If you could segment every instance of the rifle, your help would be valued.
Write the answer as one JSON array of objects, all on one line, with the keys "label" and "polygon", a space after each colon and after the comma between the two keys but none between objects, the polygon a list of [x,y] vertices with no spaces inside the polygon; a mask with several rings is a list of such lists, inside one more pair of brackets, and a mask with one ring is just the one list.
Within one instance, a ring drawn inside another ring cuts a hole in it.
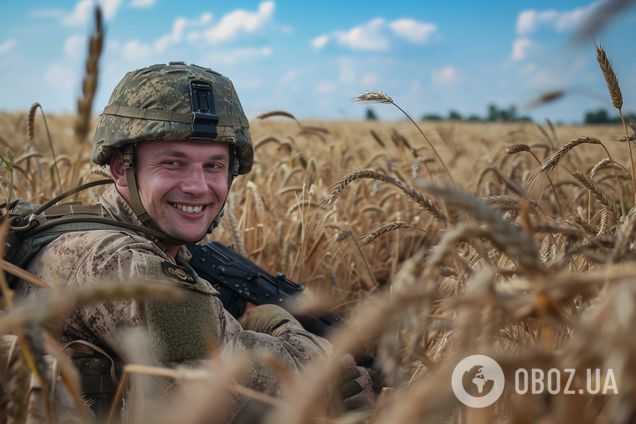
[{"label": "rifle", "polygon": [[[237,319],[243,315],[248,301],[256,305],[273,304],[280,306],[292,314],[302,325],[306,330],[324,338],[332,329],[345,325],[345,320],[334,313],[323,307],[315,307],[312,301],[311,312],[297,313],[298,310],[303,310],[303,304],[310,302],[309,297],[303,293],[304,285],[299,285],[289,279],[282,273],[273,276],[243,256],[220,243],[216,241],[212,241],[199,245],[187,245],[193,256],[189,264],[198,275],[212,284],[220,293],[220,299],[226,309]],[[366,352],[362,352],[355,357],[358,365],[365,366],[377,371],[381,368],[379,362]]]}]

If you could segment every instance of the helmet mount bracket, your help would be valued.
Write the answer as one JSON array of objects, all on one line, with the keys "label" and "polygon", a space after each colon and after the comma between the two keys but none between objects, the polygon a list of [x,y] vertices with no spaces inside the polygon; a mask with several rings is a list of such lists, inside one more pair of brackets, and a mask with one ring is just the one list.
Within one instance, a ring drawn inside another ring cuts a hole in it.
[{"label": "helmet mount bracket", "polygon": [[193,133],[187,139],[200,139],[215,140],[218,134],[217,127],[219,121],[219,117],[215,112],[213,93],[212,86],[209,82],[198,80],[192,80],[190,83],[191,105],[194,116],[192,124]]}]

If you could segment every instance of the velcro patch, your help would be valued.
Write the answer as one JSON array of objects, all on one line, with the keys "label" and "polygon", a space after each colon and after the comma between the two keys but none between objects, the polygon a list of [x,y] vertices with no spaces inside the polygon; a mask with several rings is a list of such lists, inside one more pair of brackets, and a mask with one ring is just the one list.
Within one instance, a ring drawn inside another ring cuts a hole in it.
[{"label": "velcro patch", "polygon": [[165,273],[170,277],[177,278],[178,280],[192,284],[196,284],[196,280],[194,274],[190,271],[183,267],[176,265],[172,264],[167,261],[162,261],[162,268]]}]

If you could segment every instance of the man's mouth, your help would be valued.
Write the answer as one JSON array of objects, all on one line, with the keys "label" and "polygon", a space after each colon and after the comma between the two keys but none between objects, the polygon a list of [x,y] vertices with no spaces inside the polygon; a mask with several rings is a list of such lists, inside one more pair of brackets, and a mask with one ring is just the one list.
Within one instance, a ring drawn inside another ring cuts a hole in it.
[{"label": "man's mouth", "polygon": [[191,206],[175,203],[171,203],[172,206],[182,211],[190,213],[198,213],[202,211],[206,205]]}]

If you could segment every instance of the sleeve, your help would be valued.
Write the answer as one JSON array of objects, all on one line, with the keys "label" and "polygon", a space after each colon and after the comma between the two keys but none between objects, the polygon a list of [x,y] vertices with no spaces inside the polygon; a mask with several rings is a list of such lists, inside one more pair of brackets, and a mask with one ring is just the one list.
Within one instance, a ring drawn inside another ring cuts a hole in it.
[{"label": "sleeve", "polygon": [[[241,357],[246,358],[249,364],[249,368],[241,384],[274,397],[281,397],[284,393],[284,387],[280,377],[267,363],[270,359],[274,359],[285,371],[290,376],[300,381],[305,373],[316,372],[323,367],[330,357],[332,352],[331,344],[326,340],[307,331],[286,311],[275,305],[262,305],[254,309],[245,324],[246,329],[238,332],[230,339],[223,349],[222,355],[223,361],[231,361]],[[226,320],[232,324],[240,327],[239,323],[225,310]]]}]

